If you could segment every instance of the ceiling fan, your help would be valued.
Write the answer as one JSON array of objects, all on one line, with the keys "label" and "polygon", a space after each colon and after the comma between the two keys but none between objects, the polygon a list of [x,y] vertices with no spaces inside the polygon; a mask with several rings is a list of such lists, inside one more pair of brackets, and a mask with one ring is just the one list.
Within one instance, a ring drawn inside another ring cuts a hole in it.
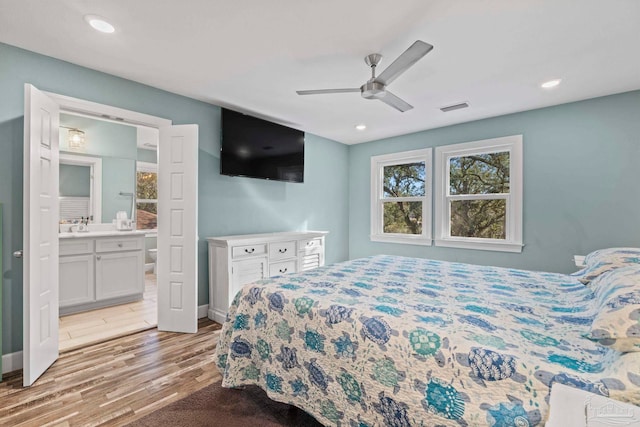
[{"label": "ceiling fan", "polygon": [[401,99],[390,92],[386,88],[389,84],[407,70],[419,60],[433,49],[433,46],[418,39],[376,78],[376,67],[382,58],[382,54],[373,54],[367,55],[364,59],[366,64],[371,67],[372,76],[367,82],[358,88],[307,90],[297,91],[297,95],[307,95],[339,93],[360,92],[362,97],[366,99],[377,99],[398,110],[404,112],[413,108],[410,104]]}]

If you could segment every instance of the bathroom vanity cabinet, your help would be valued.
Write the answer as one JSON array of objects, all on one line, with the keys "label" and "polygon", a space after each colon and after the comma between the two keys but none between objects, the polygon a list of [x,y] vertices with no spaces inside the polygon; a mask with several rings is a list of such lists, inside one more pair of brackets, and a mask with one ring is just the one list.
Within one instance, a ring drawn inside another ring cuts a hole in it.
[{"label": "bathroom vanity cabinet", "polygon": [[324,265],[326,231],[308,231],[304,232],[287,232],[229,236],[208,238],[209,264],[209,304],[208,317],[220,323],[224,322],[228,308],[237,292],[246,284],[265,278],[309,270]]},{"label": "bathroom vanity cabinet", "polygon": [[140,300],[144,291],[144,234],[135,232],[116,232],[114,233],[65,233],[60,236],[59,257],[59,293],[60,315],[62,315]]}]

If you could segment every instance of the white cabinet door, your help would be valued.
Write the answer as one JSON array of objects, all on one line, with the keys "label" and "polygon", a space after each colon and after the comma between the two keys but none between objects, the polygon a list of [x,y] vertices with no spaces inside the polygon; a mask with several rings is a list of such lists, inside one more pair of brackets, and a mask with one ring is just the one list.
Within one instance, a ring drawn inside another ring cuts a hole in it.
[{"label": "white cabinet door", "polygon": [[228,303],[230,305],[238,291],[246,284],[268,277],[268,263],[266,257],[261,257],[232,262],[232,276]]},{"label": "white cabinet door", "polygon": [[96,296],[97,300],[126,296],[138,293],[143,293],[144,289],[144,263],[142,250],[133,252],[105,253],[96,255]]},{"label": "white cabinet door", "polygon": [[58,104],[33,86],[26,83],[24,105],[24,177],[23,270],[23,385],[30,386],[57,358],[59,353],[58,344],[58,254],[59,184],[59,108]]},{"label": "white cabinet door", "polygon": [[82,255],[60,257],[59,266],[59,303],[61,308],[78,304],[94,302],[95,296],[94,254]]},{"label": "white cabinet door", "polygon": [[301,252],[299,258],[299,266],[298,271],[305,271],[314,269],[320,267],[324,265],[324,253],[321,251],[314,251],[312,252]]}]

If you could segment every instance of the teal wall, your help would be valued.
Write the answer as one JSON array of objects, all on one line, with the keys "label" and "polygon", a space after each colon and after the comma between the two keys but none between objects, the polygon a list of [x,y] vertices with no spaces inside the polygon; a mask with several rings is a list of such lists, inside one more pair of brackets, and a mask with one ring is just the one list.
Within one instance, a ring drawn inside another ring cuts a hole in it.
[{"label": "teal wall", "polygon": [[157,163],[157,152],[154,150],[138,149],[137,152],[137,157],[138,161],[146,162],[151,163]]},{"label": "teal wall", "polygon": [[136,163],[135,159],[103,157],[102,166],[103,170],[102,191],[102,223],[111,223],[116,217],[117,211],[123,211],[127,212],[127,217],[131,219],[132,197],[120,195],[120,192],[135,194],[136,188]]},{"label": "teal wall", "polygon": [[198,245],[199,281],[198,304],[208,304],[206,237],[236,233],[252,233],[307,229],[328,231],[326,261],[330,263],[348,259],[348,146],[307,133],[305,151],[305,184],[296,184],[220,176],[219,169],[220,108],[212,105],[6,45],[0,43],[0,145],[3,151],[0,161],[0,200],[4,205],[3,303],[2,320],[4,354],[22,350],[22,262],[11,257],[11,252],[22,247],[23,128],[24,84],[31,83],[40,89],[170,119],[176,124],[199,124],[199,235],[201,240]]},{"label": "teal wall", "polygon": [[[358,145],[350,147],[349,175],[350,213],[349,242],[350,258],[382,253],[539,270],[562,272],[576,271],[571,259],[574,254],[585,254],[594,249],[615,246],[640,246],[640,200],[638,187],[640,173],[640,91],[636,91],[451,126]],[[521,254],[370,242],[370,156],[504,136],[522,133],[524,149],[524,170],[523,237],[525,245]]]},{"label": "teal wall", "polygon": [[59,196],[88,197],[90,196],[90,166],[85,166],[60,164],[59,169]]},{"label": "teal wall", "polygon": [[61,129],[60,136],[60,150],[70,152],[74,154],[82,154],[91,155],[95,157],[114,157],[136,159],[138,154],[137,143],[137,133],[135,127],[126,125],[66,114],[60,114],[60,125],[68,127],[76,128],[85,132],[85,136],[86,148],[81,152],[72,151],[68,149],[67,129]]}]

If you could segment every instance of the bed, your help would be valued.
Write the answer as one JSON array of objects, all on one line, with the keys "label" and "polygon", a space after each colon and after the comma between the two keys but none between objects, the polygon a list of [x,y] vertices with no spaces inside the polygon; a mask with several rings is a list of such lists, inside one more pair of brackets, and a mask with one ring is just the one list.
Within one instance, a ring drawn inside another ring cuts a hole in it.
[{"label": "bed", "polygon": [[[270,398],[302,408],[323,424],[347,426],[532,426],[543,425],[549,414],[549,391],[556,382],[636,404],[640,403],[640,352],[617,350],[613,336],[593,334],[594,320],[621,288],[601,292],[568,275],[382,255],[339,263],[307,272],[272,278],[244,286],[232,303],[217,346],[216,362],[223,375],[224,388],[255,384],[264,389]],[[624,306],[622,298],[613,310]],[[623,343],[633,347],[636,341]]]}]

